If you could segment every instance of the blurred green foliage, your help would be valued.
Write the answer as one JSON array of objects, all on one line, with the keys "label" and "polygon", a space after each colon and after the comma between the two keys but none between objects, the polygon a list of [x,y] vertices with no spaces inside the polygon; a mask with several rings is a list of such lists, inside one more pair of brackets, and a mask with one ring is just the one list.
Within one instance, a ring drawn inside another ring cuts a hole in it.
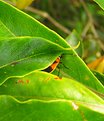
[{"label": "blurred green foliage", "polygon": [[[43,0],[45,1],[41,0],[38,0],[34,1],[33,5],[34,7],[47,12],[60,23],[66,27],[71,30],[76,29],[77,29],[77,31],[81,33],[83,30],[85,26],[87,21],[88,21],[88,18],[84,9],[80,2],[81,1],[76,0],[72,1],[74,0]],[[85,2],[87,6],[89,11],[92,15],[93,16],[95,21],[102,26],[103,24],[104,26],[104,22],[101,20],[104,19],[104,16],[102,16],[103,10],[102,11],[100,7],[99,9],[99,7],[96,3],[89,1],[91,0],[86,0],[86,2]],[[66,37],[67,35],[65,36],[63,32],[60,32],[60,30],[56,30],[52,24],[51,26],[51,23],[46,20],[43,21],[43,18],[42,21],[48,26],[52,28],[56,31],[62,35],[60,36]],[[39,20],[41,21],[41,19]]]},{"label": "blurred green foliage", "polygon": [[[85,0],[83,1],[89,13],[87,13],[82,3],[81,4],[81,0],[43,0],[37,0],[33,2],[32,6],[38,9],[46,12],[58,22],[62,25],[67,28],[72,32],[74,28],[77,31],[81,37],[83,41],[84,47],[83,59],[84,59],[86,63],[88,63],[103,55],[104,54],[104,50],[102,46],[101,48],[101,44],[104,44],[104,23],[104,12],[94,1],[90,0]],[[56,27],[48,20],[46,18],[40,17],[36,15],[36,18],[44,24],[61,35],[62,37],[66,38],[68,35],[58,28]],[[90,14],[93,20],[93,23],[92,23],[95,29],[93,32],[90,27],[89,28],[86,32],[86,33],[83,37],[83,33],[87,27],[89,20],[90,19],[88,14]],[[94,33],[95,30],[96,33]],[[96,35],[97,32],[97,37]]]}]

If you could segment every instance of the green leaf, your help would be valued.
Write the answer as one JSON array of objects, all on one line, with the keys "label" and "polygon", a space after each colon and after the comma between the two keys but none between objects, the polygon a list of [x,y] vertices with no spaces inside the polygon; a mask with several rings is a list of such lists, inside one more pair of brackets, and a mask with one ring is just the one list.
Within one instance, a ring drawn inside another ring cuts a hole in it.
[{"label": "green leaf", "polygon": [[12,32],[10,32],[10,31],[0,20],[0,38],[9,37],[14,36]]},{"label": "green leaf", "polygon": [[5,82],[1,84],[0,89],[0,95],[10,95],[16,98],[21,101],[25,101],[29,99],[39,99],[44,100],[44,98],[47,99],[52,99],[50,98],[56,99],[54,98],[62,99],[66,99],[70,100],[80,101],[93,104],[104,104],[104,102],[98,97],[88,89],[86,88],[81,84],[73,80],[68,78],[64,78],[64,77],[61,79],[58,77],[54,75],[44,72],[35,71],[31,73],[23,76],[11,77],[9,79],[5,80]]},{"label": "green leaf", "polygon": [[[83,104],[76,103],[73,101],[64,101],[60,100],[52,101],[48,101],[32,100],[27,101],[23,102],[19,102],[16,100],[8,96],[1,96],[0,99],[0,106],[2,110],[0,112],[0,120],[11,121],[23,121],[21,120],[28,121],[71,121],[82,121],[87,120],[94,121],[95,120],[99,121],[103,121],[104,119],[104,115],[100,113],[93,111],[84,106],[83,105]],[[79,108],[78,110],[75,110],[73,105],[77,106],[78,104]],[[6,103],[7,102],[9,103]]]},{"label": "green leaf", "polygon": [[[104,117],[104,101],[85,87],[79,83],[71,79],[65,78],[61,79],[54,75],[48,73],[36,71],[32,73],[21,77],[12,77],[5,81],[0,87],[0,106],[2,110],[0,113],[0,120],[5,120],[5,121],[9,120],[11,121],[16,120],[14,121],[22,120],[33,121],[34,118],[35,120],[36,121],[40,120],[43,121],[48,121],[52,120],[57,121],[65,120],[66,121],[71,119],[73,121],[77,120],[78,121],[89,120],[93,121],[94,119],[98,119],[98,121],[103,121]],[[94,115],[92,117],[91,113],[92,114]]]},{"label": "green leaf", "polygon": [[60,45],[64,47],[69,47],[69,45],[65,42],[63,38],[62,38],[54,32],[46,27],[46,26],[43,25],[35,19],[21,11],[14,7],[2,1],[0,1],[0,20],[4,26],[6,26],[8,30],[12,33],[11,36],[12,37],[13,35],[18,36],[28,36],[41,37],[51,41]]},{"label": "green leaf", "polygon": [[104,85],[104,74],[98,72],[93,70],[94,75],[98,78],[100,82]]},{"label": "green leaf", "polygon": [[104,1],[102,0],[93,0],[101,7],[104,11]]},{"label": "green leaf", "polygon": [[49,66],[52,62],[53,63],[56,58],[64,52],[68,50],[67,49],[60,46],[47,40],[42,38],[26,37],[14,37],[16,38],[11,38],[0,40],[0,73],[1,77],[0,78],[0,82],[2,82],[7,78],[10,76],[16,76],[23,75],[32,71],[37,70],[42,70]]},{"label": "green leaf", "polygon": [[80,43],[80,44],[78,48],[76,49],[75,50],[77,54],[81,57],[83,56],[83,49],[82,40],[80,36],[77,32],[76,30],[73,30],[71,34],[66,38],[66,40],[72,47],[76,47],[74,46],[78,45],[79,41]]},{"label": "green leaf", "polygon": [[[0,42],[3,38],[9,37],[6,35],[9,30],[9,36],[14,37],[14,36],[19,37],[29,36],[32,37],[38,37],[46,40],[58,45],[59,46],[65,49],[70,48],[69,44],[62,38],[57,34],[43,25],[33,18],[19,10],[12,6],[2,1],[0,1],[0,20],[2,24],[2,26],[6,29],[0,28],[3,33],[5,33],[5,37],[1,34],[0,39],[1,37]],[[61,54],[62,54],[61,62],[60,65],[64,65],[69,68],[65,68],[63,67],[61,68],[62,76],[64,76],[70,77],[80,82],[88,87],[98,91],[102,93],[104,93],[104,88],[102,85],[89,69],[86,66],[82,60],[76,55],[75,51],[71,50],[69,50],[69,53],[67,50],[67,56],[66,54],[65,56],[66,52],[64,52],[56,55],[54,51],[55,56],[53,55],[51,59],[50,58],[48,62],[43,68],[43,64],[41,63],[39,63],[40,68],[35,68],[41,70],[42,69],[52,64],[55,59]],[[2,79],[4,78],[4,79],[8,78],[13,74],[11,73],[15,73],[15,75],[24,75],[24,74],[29,72],[33,71],[33,67],[35,71],[35,69],[34,65],[32,64],[34,63],[32,60],[31,66],[26,67],[26,65],[24,65],[25,67],[23,68],[29,68],[28,72],[26,70],[26,69],[18,73],[18,69],[16,68],[10,72],[11,68],[7,67],[9,68],[2,70],[1,71],[2,75]],[[3,55],[2,56],[2,52],[0,56],[4,59],[6,59],[5,57],[7,56],[6,53]],[[3,43],[6,52],[8,52],[8,49],[10,49],[6,47],[7,45]],[[27,50],[24,48],[22,55],[25,55]],[[42,59],[44,60],[41,59],[42,62],[45,61],[44,63],[45,63],[47,62],[47,58]],[[7,69],[8,70],[8,73],[6,77],[5,78],[6,73]],[[48,54],[45,56],[49,57],[50,55]],[[17,53],[15,54],[20,56],[19,53]],[[9,61],[5,63],[11,63]],[[5,62],[1,62],[0,60],[0,63],[4,63]],[[17,46],[16,44],[14,48]],[[50,51],[51,49],[49,45]],[[32,69],[30,69],[31,67],[32,65]],[[15,58],[15,55],[14,57],[11,58]],[[4,65],[1,66],[5,66],[5,64]],[[11,44],[10,46],[12,46]],[[2,61],[4,61],[3,59]],[[31,62],[30,60],[29,62]],[[24,63],[26,63],[25,61]],[[4,71],[5,73],[3,73]],[[0,81],[2,82],[4,81]],[[39,48],[38,49],[39,51]],[[42,51],[41,52],[42,54]]]},{"label": "green leaf", "polygon": [[[101,84],[99,80],[96,80],[96,78],[84,63],[80,60],[78,56],[73,55],[74,56],[72,58],[69,56],[73,56],[71,55],[70,55],[64,54],[66,55],[62,55],[61,58],[61,62],[58,67],[58,69],[54,72],[53,73],[55,74],[64,77],[62,76],[69,78],[73,78],[81,83],[82,83],[87,86],[87,87],[92,89],[93,91],[93,89],[99,92],[104,93],[104,88],[102,84]],[[73,68],[74,66],[74,70]]]}]

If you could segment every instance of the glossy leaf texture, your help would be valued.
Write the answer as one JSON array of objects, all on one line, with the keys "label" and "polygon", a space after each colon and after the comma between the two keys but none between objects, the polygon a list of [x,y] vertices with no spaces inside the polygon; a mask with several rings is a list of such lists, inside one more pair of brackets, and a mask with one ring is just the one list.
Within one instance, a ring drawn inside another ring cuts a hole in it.
[{"label": "glossy leaf texture", "polygon": [[[67,54],[66,55],[66,51],[56,54],[55,51],[50,56],[49,54],[45,55],[49,58],[48,63],[47,62],[47,58],[43,59],[42,62],[46,63],[46,65],[42,66],[43,64],[41,63],[39,64],[40,68],[36,68],[36,69],[40,70],[44,68],[47,68],[47,66],[51,65],[60,54],[62,55],[61,62],[62,60],[63,66],[64,64],[67,68],[62,67],[60,69],[62,73],[62,76],[65,76],[73,78],[78,81],[90,88],[91,88],[98,91],[102,93],[104,93],[104,88],[102,84],[99,81],[87,67],[84,63],[77,55],[74,50],[70,50],[69,48],[70,48],[69,44],[62,38],[57,34],[48,28],[43,25],[33,18],[19,10],[8,4],[2,1],[0,1],[0,23],[2,27],[0,28],[2,33],[0,35],[0,41],[2,42],[3,39],[7,40],[12,38],[15,37],[22,37],[23,40],[25,36],[36,37],[42,38],[42,40],[46,40],[58,46],[67,50]],[[15,68],[12,72],[16,74],[15,75],[15,76],[25,74],[24,71],[24,69],[18,74],[18,69],[16,69],[15,66],[12,68]],[[25,55],[29,57],[31,55],[26,55],[26,53],[28,50],[24,48],[23,52],[22,50],[22,55]],[[9,78],[11,75],[11,71],[6,77],[4,76],[7,74],[2,75],[2,77]],[[8,52],[8,49],[6,43],[2,44],[5,46],[6,50],[4,50]],[[3,74],[3,72],[6,72],[4,68],[1,68],[0,71]],[[25,73],[27,73],[31,72],[33,69],[33,66],[34,68],[35,71],[35,65],[34,67],[33,65],[32,70],[28,69],[27,70],[29,71]],[[7,55],[5,53],[3,56],[3,59],[6,59]],[[14,61],[7,60],[9,61],[5,63],[12,63]],[[20,46],[15,44],[14,47],[14,48]],[[50,49],[51,51],[52,46],[48,46]],[[43,53],[43,51],[38,49],[40,52]],[[28,68],[28,64],[24,67],[27,68]],[[8,72],[10,71],[9,67],[8,69],[7,68]],[[18,51],[16,54],[17,55],[19,55]],[[0,63],[4,63],[3,60]],[[4,65],[6,68],[5,64],[1,66],[3,67]],[[2,57],[2,52],[0,56]],[[5,35],[5,36],[2,35],[6,34]],[[15,56],[14,57],[11,58],[15,58]],[[22,62],[25,63],[27,62]],[[29,67],[30,68],[32,65]],[[10,38],[8,38],[9,36]],[[10,46],[12,46],[11,44]],[[26,48],[28,48],[27,46]],[[35,54],[35,51],[34,52]],[[22,58],[21,59],[22,61]],[[15,72],[14,71],[15,69]]]},{"label": "glossy leaf texture", "polygon": [[[17,38],[12,38],[0,40],[0,75],[0,82],[4,82],[3,81],[10,76],[18,76],[23,75],[35,70],[42,70],[49,66],[51,62],[52,64],[56,58],[64,52],[68,50],[67,49],[60,46],[56,44],[42,38],[24,37],[19,37]],[[5,55],[5,59],[4,57]]]},{"label": "glossy leaf texture", "polygon": [[16,121],[21,120],[34,121],[32,120],[41,121],[48,121],[52,120],[57,121],[68,121],[66,120],[76,121],[74,120],[81,121],[88,120],[92,121],[97,119],[97,121],[103,121],[104,117],[104,101],[88,89],[81,84],[71,79],[65,78],[60,79],[60,78],[54,75],[44,72],[36,71],[21,77],[12,77],[5,81],[0,87],[0,108],[3,110],[0,110],[0,120],[5,120],[5,121],[9,120],[11,121],[15,120]]}]

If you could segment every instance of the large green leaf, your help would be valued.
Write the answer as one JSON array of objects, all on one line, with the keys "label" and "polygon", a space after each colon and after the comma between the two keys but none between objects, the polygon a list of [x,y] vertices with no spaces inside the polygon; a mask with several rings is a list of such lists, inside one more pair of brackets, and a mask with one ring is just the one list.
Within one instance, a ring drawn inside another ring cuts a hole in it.
[{"label": "large green leaf", "polygon": [[64,52],[68,51],[68,49],[62,47],[57,44],[53,43],[52,42],[42,38],[32,37],[14,37],[16,38],[11,38],[0,40],[0,76],[0,82],[2,82],[7,78],[10,76],[16,76],[23,75],[30,72],[34,70],[42,70],[49,66],[52,62],[53,63],[56,58]]},{"label": "large green leaf", "polygon": [[[46,27],[40,23],[35,19],[19,10],[8,4],[0,0],[0,20],[2,24],[2,25],[6,26],[7,30],[8,30],[12,33],[11,36],[15,35],[16,36],[30,36],[41,37],[56,43],[59,44],[64,47],[69,47],[67,43],[58,35],[54,32]],[[3,32],[4,31],[1,27],[0,30],[1,28]]]},{"label": "large green leaf", "polygon": [[[69,78],[73,78],[78,81],[82,83],[87,86],[87,87],[92,89],[93,91],[93,89],[99,92],[104,93],[104,88],[102,84],[97,80],[96,79],[95,77],[91,72],[79,58],[79,57],[74,55],[72,56],[74,57],[69,57],[73,55],[71,55],[64,54],[66,55],[62,55],[61,58],[61,62],[58,67],[58,70],[54,70],[56,71],[53,73],[58,75],[59,73],[59,76],[63,76]],[[73,68],[74,66],[74,70]]]},{"label": "large green leaf", "polygon": [[[73,101],[56,100],[50,101],[33,100],[31,100],[23,102],[19,102],[16,100],[8,96],[1,96],[0,99],[0,106],[2,110],[0,110],[0,120],[3,121],[3,120],[6,121],[87,121],[103,121],[104,119],[104,115],[100,113],[98,113],[84,106],[82,105],[84,104],[77,103]],[[74,104],[77,108],[77,104],[79,108],[77,111],[74,106]],[[7,102],[9,103],[6,103]]]},{"label": "large green leaf", "polygon": [[100,7],[104,10],[104,0],[94,0]]},{"label": "large green leaf", "polygon": [[22,77],[23,76],[15,77],[11,77],[4,82],[0,87],[0,95],[11,95],[15,97],[19,100],[22,100],[23,97],[23,100],[32,99],[42,98],[45,97],[45,99],[53,98],[64,99],[71,99],[73,100],[85,102],[93,104],[104,104],[102,100],[91,92],[86,88],[84,86],[77,82],[72,80],[73,79],[64,78],[64,77],[61,79],[54,75],[48,74],[50,73],[43,72],[39,72],[35,71],[30,74],[26,75]]},{"label": "large green leaf", "polygon": [[12,77],[5,81],[0,87],[0,108],[3,110],[0,110],[0,120],[11,121],[15,120],[16,121],[20,120],[33,121],[33,120],[38,121],[52,121],[50,120],[57,121],[69,121],[67,120],[75,121],[75,120],[79,121],[88,120],[92,121],[97,119],[97,121],[103,121],[104,117],[104,101],[93,93],[88,89],[79,83],[71,79],[65,78],[60,79],[58,77],[48,73],[36,71],[32,73],[21,77]]}]

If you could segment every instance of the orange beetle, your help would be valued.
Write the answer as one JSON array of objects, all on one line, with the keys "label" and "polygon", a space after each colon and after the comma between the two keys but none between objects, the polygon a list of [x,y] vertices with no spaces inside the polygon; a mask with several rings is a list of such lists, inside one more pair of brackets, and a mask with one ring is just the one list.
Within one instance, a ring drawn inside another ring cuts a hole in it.
[{"label": "orange beetle", "polygon": [[[53,63],[52,65],[42,71],[50,72],[49,73],[55,70],[57,66],[60,62],[60,58],[62,57],[58,57]],[[70,50],[73,49],[77,49],[80,45],[80,40],[77,45],[74,47],[70,48]],[[65,65],[64,66],[67,68]]]},{"label": "orange beetle", "polygon": [[57,66],[60,62],[60,57],[58,57],[53,63],[52,65],[51,65],[47,68],[42,71],[50,72],[49,73],[55,70]]}]

